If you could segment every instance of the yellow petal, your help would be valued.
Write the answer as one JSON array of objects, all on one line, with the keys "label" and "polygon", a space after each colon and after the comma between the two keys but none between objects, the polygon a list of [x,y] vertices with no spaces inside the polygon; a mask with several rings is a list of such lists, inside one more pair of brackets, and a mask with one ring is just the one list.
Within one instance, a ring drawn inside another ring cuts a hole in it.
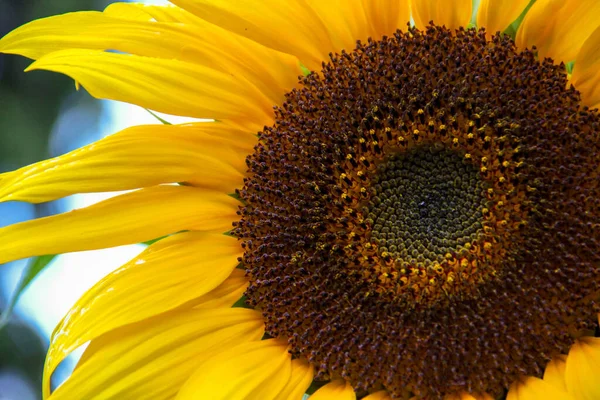
[{"label": "yellow petal", "polygon": [[410,20],[410,1],[384,0],[362,0],[364,6],[367,19],[367,25],[370,27],[372,36],[376,39],[378,39],[385,35],[390,36],[398,29],[406,31]]},{"label": "yellow petal", "polygon": [[295,400],[301,400],[312,381],[314,376],[314,367],[305,360],[303,359],[294,359],[291,363],[291,373],[290,378],[283,390],[276,396],[276,399]]},{"label": "yellow petal", "polygon": [[[150,6],[142,3],[126,3],[119,2],[110,4],[104,9],[103,13],[109,16],[133,20],[144,21],[150,21],[154,18],[147,12]],[[162,22],[169,22],[167,21],[163,21],[157,19],[157,21]],[[164,7],[169,8],[177,9],[176,7]]]},{"label": "yellow petal", "polygon": [[477,27],[484,27],[489,35],[493,35],[497,32],[503,32],[507,27],[519,17],[531,0],[481,0],[477,13]]},{"label": "yellow petal", "polygon": [[482,394],[473,394],[465,392],[460,392],[460,393],[449,395],[444,398],[446,400],[494,400],[493,397],[486,393]]},{"label": "yellow petal", "polygon": [[121,18],[145,21],[170,22],[181,23],[195,25],[205,25],[204,21],[183,9],[182,8],[169,5],[164,6],[156,5],[151,5],[143,3],[111,3],[104,9],[103,13],[110,16]]},{"label": "yellow petal", "polygon": [[599,382],[600,376],[600,338],[590,337],[584,337],[577,340],[570,350],[567,358],[565,372],[565,380],[568,391],[576,400],[596,400],[600,399],[600,386]]},{"label": "yellow petal", "polygon": [[[371,33],[367,23],[365,11],[363,8],[362,0],[330,0],[326,1],[318,0],[309,0],[308,3],[318,16],[323,23],[327,28],[333,46],[330,51],[339,53],[343,49],[349,51],[355,48],[357,40],[366,41]],[[328,61],[329,57],[322,60]]]},{"label": "yellow petal", "polygon": [[238,263],[237,258],[243,253],[237,239],[220,234],[196,232],[186,232],[166,238],[150,246],[138,256],[105,277],[81,297],[57,326],[52,336],[51,347],[46,359],[46,369],[53,370],[70,353],[82,344],[116,328],[168,311],[208,293],[219,285],[227,278]]},{"label": "yellow petal", "polygon": [[584,104],[594,108],[600,108],[600,27],[594,31],[584,43],[576,57],[571,82],[580,93]]},{"label": "yellow petal", "polygon": [[460,27],[465,27],[470,23],[472,12],[472,0],[448,0],[441,3],[437,0],[411,0],[411,6],[412,14],[416,27],[423,30],[432,20],[435,25],[441,26],[444,25],[449,29],[454,30]]},{"label": "yellow petal", "polygon": [[0,51],[5,53],[19,54],[32,59],[36,59],[55,51],[67,49],[85,49],[114,50],[169,59],[172,58],[189,60],[201,50],[202,42],[199,36],[183,26],[174,24],[170,24],[111,17],[100,12],[90,11],[81,11],[34,20],[8,33],[0,42]]},{"label": "yellow petal", "polygon": [[318,16],[305,1],[290,1],[268,0],[257,2],[253,0],[238,0],[234,2],[209,0],[173,0],[172,2],[199,17],[209,22],[274,49],[297,56],[303,64],[312,70],[320,70],[321,62],[328,60],[328,53],[335,47],[330,40],[327,29]]},{"label": "yellow petal", "polygon": [[347,381],[340,379],[331,382],[322,387],[315,392],[309,399],[312,400],[356,400],[356,395],[351,385]]},{"label": "yellow petal", "polygon": [[256,399],[267,400],[275,400],[289,380],[291,372],[291,357],[287,350],[287,344],[277,339],[268,339],[261,341],[247,343],[227,349],[205,360],[198,368],[196,372],[184,385],[178,394],[177,399],[196,399],[201,398],[231,400]]},{"label": "yellow petal", "polygon": [[[263,332],[263,321],[261,315],[255,310],[237,309],[203,310],[181,310],[160,315],[113,331],[92,341],[73,373],[52,395],[49,399],[89,399],[93,398],[136,399],[172,399],[179,388],[194,371],[207,355],[239,343],[259,340]],[[47,396],[50,370],[48,370],[45,379],[45,392]]]},{"label": "yellow petal", "polygon": [[567,390],[565,379],[566,359],[568,358],[564,355],[558,355],[549,362],[544,372],[543,380],[547,382],[561,390],[566,392]]},{"label": "yellow petal", "polygon": [[244,118],[268,124],[272,117],[272,103],[245,79],[199,65],[177,60],[169,60],[133,55],[111,53],[97,50],[69,49],[50,53],[33,63],[26,71],[42,69],[66,74],[85,87],[92,96],[99,98],[123,101],[168,114],[200,118],[227,119]]},{"label": "yellow petal", "polygon": [[203,309],[228,308],[234,304],[241,298],[249,283],[244,271],[240,269],[235,269],[226,280],[217,287],[208,293],[193,300],[186,304],[185,306]]},{"label": "yellow petal", "polygon": [[225,193],[207,191],[191,187],[177,186],[160,186],[140,190],[117,196],[85,208],[58,215],[38,219],[8,226],[0,229],[0,264],[13,260],[35,255],[58,254],[75,251],[98,249],[142,242],[183,230],[195,230],[225,232],[231,229],[232,221],[237,220],[236,211],[239,203]]},{"label": "yellow petal", "polygon": [[[126,190],[152,186],[163,183],[185,182],[194,186],[231,193],[243,183],[246,154],[230,144],[227,140],[203,133],[199,124],[194,126],[159,125],[137,126],[107,137],[97,142],[58,157],[36,163],[12,172],[0,174],[0,201],[16,200],[37,203],[48,201],[74,194]],[[218,123],[205,123],[211,125],[223,126]]]},{"label": "yellow petal", "polygon": [[600,2],[593,0],[559,1],[555,0],[537,0],[526,15],[517,33],[516,43],[519,48],[536,46],[540,59],[547,57],[553,58],[556,63],[573,61],[585,41],[600,24]]},{"label": "yellow petal", "polygon": [[70,49],[116,50],[127,53],[164,59],[168,60],[173,59],[201,65],[235,76],[242,77],[256,85],[263,93],[268,94],[271,103],[284,101],[284,93],[296,85],[297,76],[301,74],[298,58],[271,49],[196,18],[198,23],[194,25],[183,23],[165,23],[146,20],[119,18],[98,12],[77,12],[36,20],[18,28],[0,40],[0,52],[19,54],[36,59],[55,51]]},{"label": "yellow petal", "polygon": [[542,399],[547,400],[576,400],[565,392],[546,382],[536,377],[528,377],[514,382],[510,387],[506,400],[538,400]]},{"label": "yellow petal", "polygon": [[363,398],[362,400],[392,400],[392,399],[389,394],[385,391],[378,391]]}]

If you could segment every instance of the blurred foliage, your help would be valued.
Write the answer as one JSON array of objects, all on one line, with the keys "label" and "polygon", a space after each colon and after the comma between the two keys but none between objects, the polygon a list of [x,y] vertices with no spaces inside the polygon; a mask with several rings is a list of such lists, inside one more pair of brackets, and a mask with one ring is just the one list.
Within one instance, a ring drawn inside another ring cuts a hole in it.
[{"label": "blurred foliage", "polygon": [[[48,156],[48,134],[61,106],[62,100],[69,94],[73,93],[74,84],[70,78],[45,71],[37,71],[26,74],[22,72],[32,61],[20,56],[0,54],[0,171],[19,167],[39,160]],[[27,22],[39,18],[79,10],[101,10],[110,2],[106,0],[59,0],[55,1],[33,0],[0,0],[0,36]]]},{"label": "blurred foliage", "polygon": [[[68,77],[44,71],[37,71],[25,74],[23,71],[32,61],[20,56],[0,54],[0,172],[22,166],[48,157],[49,134],[66,98],[75,92],[73,81]],[[42,369],[47,345],[40,337],[34,328],[13,318],[4,329],[0,330],[0,371],[7,369],[16,369],[23,372],[37,392],[40,393]],[[0,37],[19,26],[32,20],[58,14],[81,10],[103,10],[110,1],[105,0],[0,0]],[[0,301],[0,311],[5,307]]]}]

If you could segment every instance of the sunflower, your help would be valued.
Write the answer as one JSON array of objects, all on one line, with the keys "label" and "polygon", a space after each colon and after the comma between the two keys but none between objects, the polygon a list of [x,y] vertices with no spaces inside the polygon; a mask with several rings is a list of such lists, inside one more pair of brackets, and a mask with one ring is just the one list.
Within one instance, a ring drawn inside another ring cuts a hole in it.
[{"label": "sunflower", "polygon": [[[44,69],[68,75],[95,97],[128,102],[163,113],[207,119],[211,122],[135,126],[67,154],[0,175],[0,199],[41,203],[80,192],[129,191],[80,210],[0,228],[0,263],[31,256],[111,247],[162,238],[91,288],[60,322],[52,337],[44,371],[43,395],[52,399],[116,398],[121,399],[301,399],[308,391],[313,399],[600,399],[600,338],[596,337],[600,307],[600,113],[600,2],[588,0],[482,0],[474,11],[471,0],[327,0],[251,1],[173,0],[170,7],[116,2],[102,12],[78,12],[32,21],[1,39],[0,50],[36,60],[27,70]],[[90,342],[72,375],[52,392],[50,381],[53,371],[70,352]]]}]

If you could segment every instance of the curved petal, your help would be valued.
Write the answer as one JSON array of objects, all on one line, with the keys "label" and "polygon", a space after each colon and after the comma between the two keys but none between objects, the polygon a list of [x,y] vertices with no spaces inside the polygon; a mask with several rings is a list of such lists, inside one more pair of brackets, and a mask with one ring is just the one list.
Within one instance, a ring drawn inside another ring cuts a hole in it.
[{"label": "curved petal", "polygon": [[266,46],[298,57],[302,63],[312,70],[319,70],[322,62],[328,59],[328,53],[335,48],[329,36],[327,29],[318,16],[304,0],[285,1],[269,0],[258,2],[251,0],[240,0],[233,2],[210,0],[172,0],[173,3],[192,13],[198,17],[223,28],[251,39]]},{"label": "curved petal", "polygon": [[217,287],[206,294],[190,301],[181,307],[191,307],[201,309],[205,309],[228,308],[235,304],[243,295],[249,283],[244,271],[240,269],[235,269],[226,280]]},{"label": "curved petal", "polygon": [[314,376],[314,367],[303,359],[294,359],[291,363],[291,373],[290,378],[283,390],[276,396],[276,399],[297,400],[301,400],[312,381]]},{"label": "curved petal", "polygon": [[342,379],[338,379],[331,382],[322,387],[315,392],[309,399],[312,400],[356,400],[356,395],[350,383]]},{"label": "curved petal", "polygon": [[519,28],[516,38],[516,43],[519,48],[530,48],[536,46],[540,59],[547,57],[554,59],[556,63],[573,61],[585,41],[600,24],[600,3],[596,0],[578,0],[568,1],[546,0],[537,0],[528,12]]},{"label": "curved petal", "polygon": [[[33,59],[38,59],[52,52],[68,49],[116,50],[127,53],[170,60],[178,60],[201,65],[226,73],[243,78],[259,87],[262,93],[268,94],[272,103],[283,102],[285,92],[297,85],[297,78],[301,73],[299,62],[296,57],[273,50],[245,38],[196,18],[197,24],[160,22],[140,19],[139,14],[134,15],[132,19],[111,16],[106,13],[96,12],[75,12],[36,20],[16,29],[5,36],[0,42],[0,52],[20,54]],[[144,8],[133,7],[139,11]]]},{"label": "curved petal", "polygon": [[290,378],[292,368],[291,357],[287,350],[287,344],[277,339],[269,339],[261,341],[247,343],[227,349],[205,360],[198,368],[196,372],[183,386],[177,395],[177,399],[196,399],[204,397],[216,400],[258,399],[275,400]]},{"label": "curved petal", "polygon": [[566,362],[567,356],[563,355],[560,355],[553,358],[548,364],[544,372],[543,380],[547,382],[561,390],[567,392],[567,388],[565,380],[565,376]]},{"label": "curved petal", "polygon": [[594,31],[584,43],[576,57],[571,82],[581,94],[582,102],[592,108],[600,108],[600,27]]},{"label": "curved petal", "polygon": [[[136,126],[107,137],[99,141],[58,157],[32,164],[12,172],[0,174],[0,202],[14,200],[38,203],[53,200],[77,193],[87,193],[126,190],[152,186],[163,183],[185,182],[193,186],[230,193],[242,184],[246,166],[244,161],[247,154],[230,144],[234,139],[229,140],[202,133],[202,123],[194,126],[161,125]],[[203,123],[209,125],[224,126],[218,123]]]},{"label": "curved petal", "polygon": [[[92,341],[84,353],[78,365],[71,376],[49,398],[53,400],[64,399],[116,398],[123,399],[172,399],[179,388],[189,377],[207,355],[239,343],[258,341],[263,333],[263,317],[256,311],[244,309],[221,309],[219,310],[181,310],[156,316],[138,323],[119,328]],[[49,380],[52,369],[47,369],[45,377],[44,391],[47,397]]]},{"label": "curved petal", "polygon": [[385,391],[378,391],[363,398],[362,400],[392,400],[391,396]]},{"label": "curved petal", "polygon": [[120,18],[146,21],[169,22],[181,23],[195,25],[204,25],[206,22],[180,7],[168,5],[162,6],[143,3],[128,3],[118,2],[109,4],[103,11],[104,14]]},{"label": "curved petal", "polygon": [[[326,1],[316,0],[308,0],[309,5],[315,12],[326,27],[332,42],[333,46],[330,51],[335,52],[339,52],[343,49],[350,51],[356,47],[357,40],[366,41],[371,34],[363,5],[362,0],[330,0]],[[323,61],[328,61],[329,57],[323,59]]]},{"label": "curved petal", "polygon": [[460,27],[466,27],[470,22],[472,14],[472,0],[447,0],[442,4],[437,0],[411,0],[411,9],[416,28],[423,29],[432,21],[436,25],[440,26],[444,25],[449,29],[454,30]]},{"label": "curved petal", "polygon": [[492,396],[486,393],[482,394],[473,394],[466,392],[460,392],[462,393],[453,394],[445,397],[445,400],[494,400]]},{"label": "curved petal", "polygon": [[105,248],[141,242],[183,230],[194,230],[224,232],[230,230],[232,222],[236,220],[237,201],[223,193],[182,186],[158,186],[123,194],[98,203],[86,208],[8,226],[0,229],[0,263],[36,255],[57,254],[69,252]]},{"label": "curved petal", "polygon": [[492,35],[498,32],[502,32],[513,22],[518,18],[530,2],[530,0],[480,0],[479,7],[477,13],[477,26],[485,28],[488,35]]},{"label": "curved petal", "polygon": [[576,400],[565,392],[564,392],[547,382],[535,377],[528,377],[514,382],[510,387],[506,400],[538,400],[542,399],[547,400]]},{"label": "curved petal", "polygon": [[410,19],[410,1],[384,0],[362,0],[367,19],[367,23],[371,30],[371,34],[374,39],[380,39],[383,35],[390,36],[398,29],[406,32]]},{"label": "curved petal", "polygon": [[237,258],[243,253],[237,239],[220,234],[213,234],[197,232],[186,232],[163,239],[147,248],[144,252],[105,277],[81,297],[57,326],[52,336],[51,348],[46,358],[46,369],[53,370],[71,352],[82,344],[116,328],[148,318],[173,309],[213,290],[227,278],[238,263]]},{"label": "curved petal", "polygon": [[268,124],[272,119],[272,102],[242,77],[238,77],[203,66],[178,60],[170,60],[125,54],[119,54],[95,50],[79,49],[69,49],[49,53],[28,67],[26,71],[41,69],[62,73],[69,76],[85,87],[93,97],[122,101],[169,114],[200,118],[227,119],[245,118]]},{"label": "curved petal", "polygon": [[573,397],[579,400],[598,400],[600,397],[600,385],[598,384],[600,375],[600,338],[592,337],[584,337],[577,340],[570,350],[567,358],[565,372],[565,380],[568,391]]}]

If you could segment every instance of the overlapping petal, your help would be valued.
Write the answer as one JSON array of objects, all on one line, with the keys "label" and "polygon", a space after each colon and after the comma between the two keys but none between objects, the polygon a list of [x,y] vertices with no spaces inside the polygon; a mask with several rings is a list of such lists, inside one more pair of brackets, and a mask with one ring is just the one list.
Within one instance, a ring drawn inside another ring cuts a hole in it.
[{"label": "overlapping petal", "polygon": [[243,118],[268,123],[272,118],[272,102],[254,86],[245,79],[204,66],[178,60],[170,60],[126,54],[119,54],[97,50],[77,49],[68,49],[49,53],[32,64],[26,71],[41,69],[62,73],[69,76],[86,88],[91,95],[98,98],[123,101],[164,113],[199,118],[226,119],[239,119]]},{"label": "overlapping petal", "polygon": [[[131,13],[119,16],[112,16],[108,13],[92,12],[77,12],[60,15],[33,21],[11,32],[0,41],[0,52],[20,54],[36,60],[55,51],[71,49],[115,50],[126,53],[169,60],[179,60],[187,63],[198,64],[246,80],[249,86],[254,85],[267,96],[272,104],[282,102],[284,93],[294,87],[301,72],[298,59],[291,55],[282,53],[208,23],[191,15],[189,19],[194,19],[195,24],[185,23],[158,22],[143,18],[144,14],[152,19],[152,15],[143,12],[144,8],[131,6],[126,10],[137,10],[137,14]],[[163,9],[170,10],[182,10],[175,7],[155,7],[146,11]]]},{"label": "overlapping petal", "polygon": [[383,35],[390,36],[398,29],[406,31],[410,20],[410,1],[384,0],[363,0],[363,6],[365,10],[368,25],[371,31],[371,34],[374,39],[380,39]]},{"label": "overlapping petal", "polygon": [[583,103],[593,108],[600,108],[600,27],[594,31],[584,43],[576,57],[575,63],[571,79],[571,82],[581,94]]},{"label": "overlapping petal", "polygon": [[[236,344],[259,340],[263,333],[262,316],[256,311],[238,308],[237,309],[199,310],[177,310],[117,329],[92,341],[84,353],[72,376],[49,397],[53,400],[66,399],[114,398],[125,399],[149,399],[156,400],[173,398],[180,387],[203,361],[209,355]],[[54,368],[47,368],[44,381],[44,391],[46,397],[49,392],[49,378]]]},{"label": "overlapping petal", "polygon": [[565,382],[569,393],[574,399],[581,400],[596,400],[600,399],[600,385],[597,383],[600,376],[600,338],[592,337],[582,337],[576,341],[570,350],[566,361],[565,374]]},{"label": "overlapping petal", "polygon": [[458,393],[446,396],[443,400],[494,400],[493,397],[486,393],[481,394],[477,393],[473,394],[474,393],[463,392],[465,391]]},{"label": "overlapping petal", "polygon": [[107,137],[99,141],[61,156],[32,164],[12,172],[0,174],[0,201],[20,200],[35,203],[48,201],[74,194],[135,189],[165,183],[185,182],[194,186],[231,193],[242,183],[246,167],[244,161],[246,154],[252,150],[250,146],[241,147],[243,139],[236,143],[235,137],[225,138],[205,133],[203,128],[210,132],[219,129],[227,131],[226,125],[219,123],[200,123],[186,126],[166,125],[136,126]]},{"label": "overlapping petal", "polygon": [[152,245],[139,255],[104,278],[82,296],[58,325],[52,336],[52,345],[47,357],[47,368],[52,370],[71,352],[82,344],[116,328],[139,321],[178,307],[212,291],[227,278],[238,263],[237,259],[242,253],[241,248],[236,239],[222,234],[195,232],[185,232],[164,239]]},{"label": "overlapping petal", "polygon": [[327,384],[319,389],[311,396],[310,395],[310,400],[356,400],[356,395],[351,385],[347,381],[340,379],[331,382]]},{"label": "overlapping petal", "polygon": [[507,400],[538,400],[542,399],[547,400],[576,400],[574,397],[550,384],[536,377],[528,377],[517,381],[512,384],[508,393]]},{"label": "overlapping petal", "polygon": [[441,26],[443,25],[452,30],[468,26],[472,13],[472,0],[449,0],[442,3],[437,0],[411,0],[411,7],[412,15],[416,27],[423,30],[432,20],[434,24]]},{"label": "overlapping petal", "polygon": [[247,278],[245,276],[245,272],[241,269],[235,269],[226,280],[217,287],[206,294],[192,300],[182,306],[183,307],[191,307],[201,309],[229,308],[239,300],[247,288],[249,283]]},{"label": "overlapping petal", "polygon": [[530,2],[530,0],[481,0],[477,12],[477,27],[484,27],[489,35],[493,35],[497,32],[503,32],[514,21],[518,18]]},{"label": "overlapping petal", "polygon": [[551,57],[556,63],[573,61],[586,40],[600,24],[600,3],[596,0],[578,0],[568,1],[546,0],[537,0],[527,13],[517,33],[516,40],[517,46],[522,49],[536,46],[540,58]]},{"label": "overlapping petal", "polygon": [[378,391],[363,398],[363,400],[392,400],[388,393],[385,391]]},{"label": "overlapping petal", "polygon": [[225,2],[210,0],[173,0],[172,2],[202,19],[269,47],[298,57],[302,63],[312,70],[319,70],[322,62],[328,59],[328,53],[335,49],[326,27],[317,14],[305,1],[282,1],[267,0],[259,2],[248,0],[239,0],[235,2]]},{"label": "overlapping petal", "polygon": [[567,389],[565,379],[566,359],[567,357],[563,355],[559,355],[552,359],[548,364],[544,372],[543,380],[563,391],[567,392]]},{"label": "overlapping petal", "polygon": [[85,208],[66,213],[25,222],[0,228],[0,263],[36,255],[54,254],[111,247],[142,242],[183,230],[193,230],[225,232],[231,229],[232,221],[236,220],[237,201],[224,193],[181,186],[160,186],[138,190],[114,197]]},{"label": "overlapping petal", "polygon": [[268,339],[263,341],[247,343],[227,349],[207,359],[199,366],[197,371],[183,386],[177,396],[177,400],[196,399],[202,397],[216,400],[253,399],[276,400],[289,381],[292,368],[291,357],[287,350],[287,344],[278,339]]},{"label": "overlapping petal", "polygon": [[314,372],[314,367],[305,360],[303,359],[294,359],[291,363],[291,372],[289,380],[281,392],[277,394],[276,399],[297,400],[301,400],[313,380]]}]

